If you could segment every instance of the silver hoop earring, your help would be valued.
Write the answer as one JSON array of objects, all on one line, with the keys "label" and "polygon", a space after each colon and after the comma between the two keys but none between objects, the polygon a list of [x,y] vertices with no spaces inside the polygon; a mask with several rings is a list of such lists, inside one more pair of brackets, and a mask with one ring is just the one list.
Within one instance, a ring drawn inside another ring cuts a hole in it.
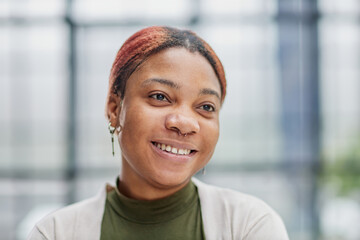
[{"label": "silver hoop earring", "polygon": [[185,138],[188,134],[189,133],[182,134],[180,130],[177,130],[179,136],[184,136]]},{"label": "silver hoop earring", "polygon": [[113,136],[115,131],[115,127],[111,126],[111,122],[109,122],[108,128],[111,135],[112,150],[112,154],[114,157],[114,136]]},{"label": "silver hoop earring", "polygon": [[118,132],[119,134],[122,130],[122,128],[120,124],[116,129]]}]

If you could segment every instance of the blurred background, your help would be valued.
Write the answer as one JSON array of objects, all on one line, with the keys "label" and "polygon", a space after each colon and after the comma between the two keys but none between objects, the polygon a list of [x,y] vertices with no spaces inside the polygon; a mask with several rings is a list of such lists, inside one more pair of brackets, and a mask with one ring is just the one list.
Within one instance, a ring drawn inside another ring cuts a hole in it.
[{"label": "blurred background", "polygon": [[120,153],[117,145],[115,158],[111,154],[111,144],[104,112],[105,101],[111,64],[122,43],[134,32],[148,25],[169,25],[193,30],[210,43],[224,64],[228,82],[228,94],[221,112],[221,136],[215,153],[205,175],[197,174],[205,182],[235,189],[260,197],[270,204],[283,217],[291,239],[297,240],[318,239],[360,239],[360,1],[356,0],[156,0],[149,1],[141,0],[0,0],[0,239],[24,239],[36,222],[47,213],[59,207],[94,195],[106,181],[113,183],[120,168]]}]

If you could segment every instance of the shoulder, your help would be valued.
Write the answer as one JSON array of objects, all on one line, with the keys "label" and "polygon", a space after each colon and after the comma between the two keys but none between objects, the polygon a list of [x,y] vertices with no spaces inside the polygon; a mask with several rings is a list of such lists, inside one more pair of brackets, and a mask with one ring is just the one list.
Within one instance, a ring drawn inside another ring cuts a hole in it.
[{"label": "shoulder", "polygon": [[210,197],[219,203],[223,204],[233,209],[251,210],[252,209],[257,210],[264,213],[267,212],[274,212],[265,202],[258,198],[247,194],[230,189],[215,186],[204,183],[198,180],[193,178],[192,180],[198,188],[199,193],[200,197],[203,196]]},{"label": "shoulder", "polygon": [[[101,222],[105,204],[106,192],[112,188],[109,184],[108,186],[102,188],[100,192],[96,196],[70,205],[55,211],[51,213],[38,222],[33,229],[28,239],[78,239],[78,237],[88,231],[96,235],[98,231],[100,233]],[[60,237],[55,233],[61,233]],[[85,234],[89,236],[89,233]]]},{"label": "shoulder", "polygon": [[192,179],[198,189],[201,206],[204,215],[204,221],[210,226],[216,226],[221,220],[222,227],[229,230],[227,236],[231,236],[231,239],[288,239],[284,224],[279,215],[267,204],[259,198],[230,189],[218,187],[206,184],[196,179]]}]

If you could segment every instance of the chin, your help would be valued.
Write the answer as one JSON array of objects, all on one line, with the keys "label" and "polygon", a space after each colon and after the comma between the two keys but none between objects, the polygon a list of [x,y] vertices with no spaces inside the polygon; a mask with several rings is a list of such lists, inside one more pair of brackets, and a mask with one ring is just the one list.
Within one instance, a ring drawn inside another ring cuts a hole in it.
[{"label": "chin", "polygon": [[158,187],[163,188],[173,188],[179,186],[184,185],[191,179],[192,175],[186,174],[182,174],[170,172],[166,174],[162,174],[162,175],[152,179],[152,180]]}]

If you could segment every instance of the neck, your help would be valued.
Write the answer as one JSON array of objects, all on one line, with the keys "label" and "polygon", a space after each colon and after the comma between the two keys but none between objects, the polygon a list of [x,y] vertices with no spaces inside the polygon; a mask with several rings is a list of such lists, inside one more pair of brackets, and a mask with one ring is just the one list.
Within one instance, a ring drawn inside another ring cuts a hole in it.
[{"label": "neck", "polygon": [[140,200],[144,200],[148,201],[155,200],[167,197],[173,194],[183,188],[191,180],[189,179],[180,184],[168,186],[168,185],[161,184],[150,179],[146,179],[146,178],[140,175],[132,169],[130,171],[131,165],[130,167],[127,161],[123,159],[122,162],[121,175],[120,173],[119,179],[118,190],[124,195],[129,198]]}]

